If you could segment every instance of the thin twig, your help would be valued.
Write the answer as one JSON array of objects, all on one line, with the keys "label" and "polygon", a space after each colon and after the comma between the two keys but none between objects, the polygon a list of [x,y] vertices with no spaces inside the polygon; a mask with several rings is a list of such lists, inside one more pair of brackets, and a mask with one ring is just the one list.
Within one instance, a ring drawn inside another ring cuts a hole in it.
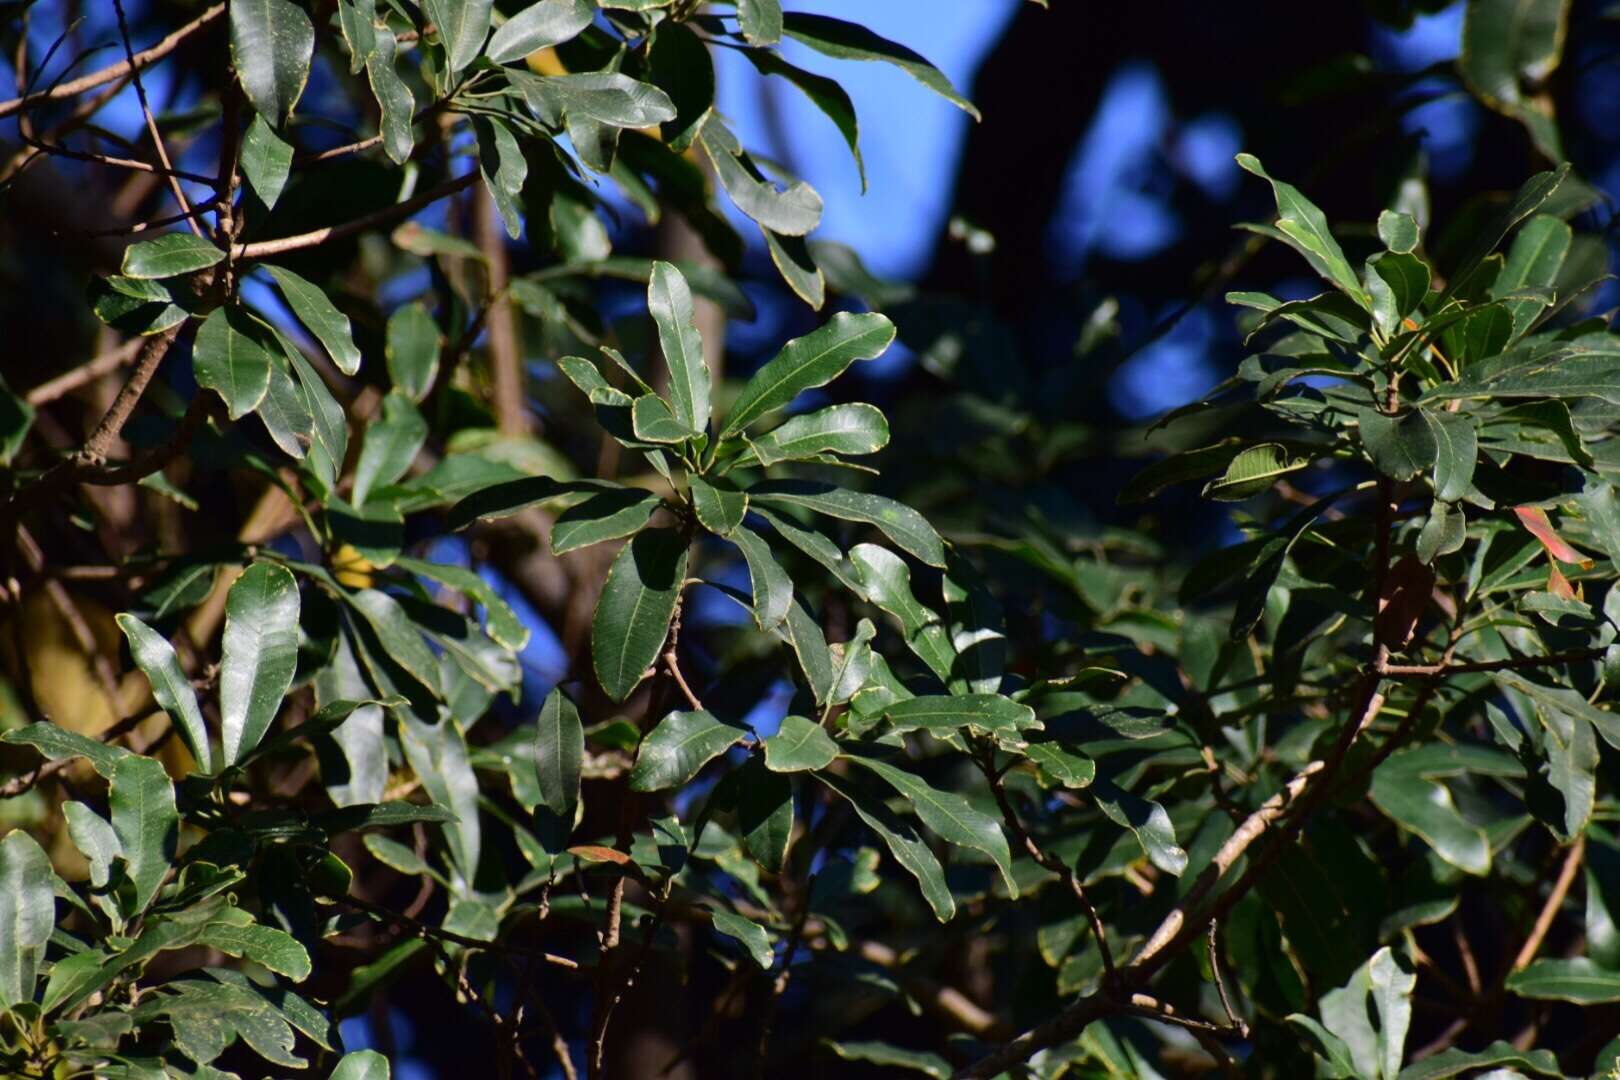
[{"label": "thin twig", "polygon": [[235,260],[261,259],[270,256],[317,246],[399,220],[441,199],[467,188],[478,179],[478,173],[472,172],[414,197],[339,225],[331,226],[292,236],[237,245],[233,253]]},{"label": "thin twig", "polygon": [[351,895],[335,898],[335,903],[367,914],[405,929],[425,939],[435,939],[452,943],[471,950],[513,954],[530,958],[565,969],[576,970],[580,967],[577,962],[569,958],[509,942],[483,941],[433,926],[358,897]]},{"label": "thin twig", "polygon": [[1565,900],[1582,863],[1585,847],[1585,835],[1581,834],[1570,847],[1551,891],[1539,914],[1531,932],[1513,961],[1510,971],[1521,970],[1533,961]]},{"label": "thin twig", "polygon": [[1384,675],[1431,678],[1443,678],[1455,675],[1553,666],[1602,659],[1608,650],[1604,648],[1583,648],[1544,656],[1525,656],[1500,660],[1457,663],[1444,662],[1433,665],[1416,665],[1384,664],[1378,669]]},{"label": "thin twig", "polygon": [[122,0],[113,0],[129,69],[133,74],[134,84],[146,125],[160,162],[168,175],[171,189],[180,207],[187,215],[186,221],[194,234],[201,239],[204,235],[178,177],[174,175],[174,169],[155,119],[148,102],[143,83],[130,39],[126,16]]},{"label": "thin twig", "polygon": [[147,339],[135,337],[81,365],[29,390],[25,396],[28,404],[38,407],[53,401],[130,363],[141,350]]},{"label": "thin twig", "polygon": [[[95,152],[78,150],[24,135],[21,140],[27,145],[49,156],[54,156],[133,171],[151,173],[168,178],[172,183],[182,179],[200,183],[212,183],[214,178],[182,170],[176,170],[166,164],[160,166],[136,159],[116,157]],[[171,221],[178,222],[197,215],[198,211],[189,209],[174,216]]]}]

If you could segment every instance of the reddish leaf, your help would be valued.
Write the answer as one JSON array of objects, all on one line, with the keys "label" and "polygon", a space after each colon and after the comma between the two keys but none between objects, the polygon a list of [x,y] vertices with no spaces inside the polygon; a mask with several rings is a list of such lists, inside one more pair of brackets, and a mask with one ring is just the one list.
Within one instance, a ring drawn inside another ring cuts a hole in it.
[{"label": "reddish leaf", "polygon": [[1577,564],[1583,569],[1590,569],[1594,564],[1592,560],[1576,550],[1559,535],[1543,509],[1531,504],[1512,508],[1520,521],[1544,546],[1552,558],[1565,563]]}]

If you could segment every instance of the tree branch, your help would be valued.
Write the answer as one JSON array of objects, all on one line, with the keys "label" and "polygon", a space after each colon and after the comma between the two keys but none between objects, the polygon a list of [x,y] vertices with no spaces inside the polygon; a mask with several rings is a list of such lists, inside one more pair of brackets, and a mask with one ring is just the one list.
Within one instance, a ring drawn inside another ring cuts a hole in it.
[{"label": "tree branch", "polygon": [[465,189],[478,179],[478,173],[472,172],[412,198],[336,226],[331,226],[292,236],[238,245],[233,253],[236,260],[260,259],[270,256],[317,246],[405,218],[434,202]]},{"label": "tree branch", "polygon": [[126,16],[122,0],[113,0],[129,69],[132,73],[135,88],[147,128],[160,162],[168,176],[171,189],[181,209],[186,215],[186,221],[192,232],[201,239],[204,235],[178,177],[174,175],[173,166],[147,99],[140,73],[140,66],[136,62],[129,34]]}]

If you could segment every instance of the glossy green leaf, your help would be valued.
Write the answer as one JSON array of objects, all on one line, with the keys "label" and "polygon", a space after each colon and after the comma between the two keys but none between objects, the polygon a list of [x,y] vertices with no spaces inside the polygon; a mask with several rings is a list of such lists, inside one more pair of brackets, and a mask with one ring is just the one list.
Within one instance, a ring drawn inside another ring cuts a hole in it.
[{"label": "glossy green leaf", "polygon": [[822,726],[802,716],[790,715],[784,718],[777,733],[763,741],[765,766],[770,770],[780,772],[815,771],[829,766],[838,754],[837,744]]},{"label": "glossy green leaf", "polygon": [[15,829],[0,840],[0,1009],[34,1001],[37,975],[55,924],[54,875],[49,859],[36,841],[21,829]]},{"label": "glossy green leaf", "polygon": [[703,766],[743,739],[748,734],[745,728],[719,719],[705,710],[677,711],[667,714],[643,739],[629,781],[632,791],[656,791],[679,787],[691,780]]},{"label": "glossy green leaf", "polygon": [[[1494,299],[1501,300],[1518,290],[1530,288],[1556,288],[1561,271],[1573,245],[1573,234],[1570,225],[1551,214],[1537,214],[1525,222],[1513,239],[1503,268],[1492,285],[1491,294]],[[1518,335],[1526,333],[1544,305],[1535,300],[1505,300]]]},{"label": "glossy green leaf", "polygon": [[574,481],[560,481],[547,477],[524,477],[519,479],[507,480],[484,487],[464,497],[450,509],[446,522],[451,530],[458,530],[478,520],[492,520],[512,515],[532,506],[567,495],[631,490],[613,482],[596,480]]},{"label": "glossy green leaf", "polygon": [[534,764],[537,775],[542,804],[562,818],[570,818],[578,801],[584,748],[584,735],[579,713],[573,702],[557,687],[546,696],[537,720]]},{"label": "glossy green leaf", "polygon": [[1386,209],[1381,211],[1377,223],[1377,230],[1379,238],[1390,252],[1401,254],[1411,253],[1416,247],[1421,235],[1416,219],[1410,214],[1402,211]]},{"label": "glossy green leaf", "polygon": [[524,220],[521,196],[528,175],[528,163],[517,137],[505,122],[496,117],[481,115],[474,117],[473,127],[477,137],[480,176],[502,220],[508,236],[514,241],[522,237]]},{"label": "glossy green leaf", "polygon": [[1490,847],[1485,833],[1459,814],[1449,790],[1442,784],[1426,775],[1420,750],[1393,754],[1376,770],[1369,794],[1372,801],[1383,813],[1405,829],[1419,836],[1446,862],[1470,874],[1483,875],[1489,872],[1491,861]]},{"label": "glossy green leaf", "polygon": [[761,631],[770,631],[781,625],[788,615],[793,602],[793,584],[765,540],[752,530],[744,526],[738,526],[726,536],[743,554],[749,572],[753,601],[752,608],[756,624]]},{"label": "glossy green leaf", "polygon": [[436,697],[441,694],[437,660],[425,643],[419,630],[397,601],[386,593],[367,588],[347,594],[344,598],[361,616],[374,634],[388,659]]},{"label": "glossy green leaf", "polygon": [[661,89],[616,72],[593,72],[552,77],[545,80],[545,87],[558,97],[569,118],[581,118],[614,128],[642,128],[674,120],[677,114],[674,105]]},{"label": "glossy green leaf", "polygon": [[858,816],[884,843],[897,862],[917,880],[925,899],[940,922],[947,922],[955,915],[956,905],[937,859],[911,822],[896,815],[882,802],[848,780],[826,772],[814,774],[818,780],[848,801]]},{"label": "glossy green leaf", "polygon": [[1004,745],[1019,745],[1023,743],[1022,731],[1042,729],[1031,707],[997,694],[921,695],[890,703],[883,712],[895,730],[900,732],[923,731],[939,736],[961,731],[992,737]]},{"label": "glossy green leaf", "polygon": [[213,771],[212,756],[205,723],[194,691],[169,641],[131,614],[120,614],[115,619],[128,641],[132,658],[149,680],[155,701],[166,712],[202,772],[208,773]]},{"label": "glossy green leaf", "polygon": [[762,465],[769,466],[785,461],[810,458],[826,453],[861,455],[875,453],[888,444],[890,435],[888,423],[882,411],[863,402],[830,406],[815,412],[792,417],[780,426],[750,442],[751,455]]},{"label": "glossy green leaf", "polygon": [[781,41],[784,25],[784,18],[780,0],[737,0],[739,27],[749,43],[758,46],[776,45]]},{"label": "glossy green leaf", "polygon": [[657,329],[660,346],[669,374],[669,396],[675,418],[685,428],[700,434],[707,429],[710,417],[710,372],[705,358],[702,339],[696,327],[692,294],[684,276],[670,262],[654,262],[648,289],[648,306]]},{"label": "glossy green leaf", "polygon": [[1397,1080],[1444,1080],[1476,1069],[1500,1066],[1528,1073],[1556,1077],[1563,1076],[1556,1057],[1549,1050],[1534,1050],[1520,1051],[1507,1042],[1498,1040],[1478,1051],[1468,1051],[1453,1047],[1408,1065],[1399,1072]]},{"label": "glossy green leaf", "polygon": [[183,231],[166,233],[154,239],[135,243],[125,249],[121,266],[121,274],[130,279],[162,279],[194,272],[212,267],[224,259],[226,253],[205,239]]},{"label": "glossy green leaf", "polygon": [[826,279],[804,237],[778,234],[762,226],[761,231],[766,243],[767,251],[783,280],[795,294],[814,310],[820,310],[825,302]]},{"label": "glossy green leaf", "polygon": [[594,5],[587,0],[536,0],[509,19],[495,31],[484,54],[495,64],[508,64],[540,50],[553,47],[573,39],[591,23],[595,14]]},{"label": "glossy green leaf", "polygon": [[338,12],[340,28],[350,52],[349,74],[359,74],[376,50],[376,0],[338,0]]},{"label": "glossy green leaf", "polygon": [[1110,820],[1132,832],[1153,864],[1166,873],[1179,877],[1186,869],[1188,857],[1177,841],[1173,825],[1165,809],[1159,802],[1141,797],[1120,787],[1109,779],[1097,779],[1090,789],[1098,807]]},{"label": "glossy green leaf", "polygon": [[1535,213],[1556,193],[1570,173],[1571,166],[1566,161],[1555,169],[1536,174],[1522,184],[1511,201],[1487,225],[1473,234],[1473,240],[1453,269],[1450,278],[1451,283],[1442,299],[1449,299],[1459,286],[1466,282],[1480,264],[1512,229]]},{"label": "glossy green leaf", "polygon": [[794,826],[793,786],[789,777],[768,769],[757,757],[752,757],[735,772],[737,783],[737,825],[749,854],[767,872],[780,874],[783,870]]},{"label": "glossy green leaf", "polygon": [[315,41],[314,27],[301,7],[290,0],[234,0],[229,8],[231,59],[242,88],[252,106],[278,128],[288,119],[302,94],[308,79]]},{"label": "glossy green leaf", "polygon": [[[863,159],[859,144],[859,125],[853,103],[845,89],[836,81],[802,69],[784,60],[779,52],[771,49],[746,49],[743,53],[761,75],[781,77],[797,88],[825,115],[833,122],[842,136],[855,162],[864,193],[867,182]],[[773,3],[777,0],[760,0]]]},{"label": "glossy green leaf", "polygon": [[1475,419],[1467,414],[1436,410],[1421,409],[1420,413],[1430,430],[1434,447],[1434,487],[1436,498],[1450,502],[1461,500],[1471,487],[1478,454],[1478,439]]},{"label": "glossy green leaf", "polygon": [[1546,105],[1534,100],[1536,93],[1561,63],[1570,0],[1471,0],[1465,9],[1458,69],[1468,87],[1488,106],[1523,123],[1542,154],[1555,161],[1563,157],[1561,142]]},{"label": "glossy green leaf", "polygon": [[1386,337],[1395,335],[1403,329],[1405,318],[1416,310],[1427,295],[1431,279],[1429,266],[1413,254],[1383,252],[1368,259],[1364,283],[1374,318]]},{"label": "glossy green leaf", "polygon": [[663,123],[660,134],[665,144],[676,153],[685,153],[710,115],[716,103],[715,69],[706,44],[687,24],[667,21],[657,26],[648,55],[649,79],[667,94],[676,112],[675,118]]},{"label": "glossy green leaf", "polygon": [[909,568],[899,556],[877,545],[859,544],[850,550],[849,559],[862,583],[866,598],[899,621],[909,647],[943,683],[950,681],[956,657],[940,615],[917,600],[911,588]]},{"label": "glossy green leaf", "polygon": [[802,237],[820,224],[823,208],[821,196],[803,180],[794,180],[781,191],[765,176],[742,147],[736,136],[712,115],[701,126],[698,139],[726,193],[744,214],[772,232],[792,237]]},{"label": "glossy green leaf", "polygon": [[193,368],[198,384],[219,394],[226,404],[231,420],[239,419],[258,407],[268,391],[271,374],[272,358],[266,344],[264,331],[247,314],[235,307],[220,307],[209,315],[197,333],[193,350]]},{"label": "glossy green leaf", "polygon": [[313,442],[315,420],[303,387],[284,358],[272,352],[270,356],[270,375],[267,390],[256,411],[267,432],[282,451],[297,459],[305,459]]},{"label": "glossy green leaf", "polygon": [[620,489],[599,492],[567,509],[556,519],[551,536],[551,551],[556,555],[639,532],[663,503],[655,494],[639,489]]},{"label": "glossy green leaf", "polygon": [[739,433],[770,412],[789,404],[803,391],[823,386],[840,376],[853,362],[880,356],[894,339],[894,326],[886,317],[874,313],[856,314],[840,312],[815,332],[789,341],[777,355],[753,375],[733,405],[717,438],[725,439]]},{"label": "glossy green leaf", "polygon": [[293,146],[281,138],[262,114],[256,114],[242,137],[239,164],[243,177],[266,208],[274,207],[289,177],[293,158]]},{"label": "glossy green leaf", "polygon": [[593,667],[606,694],[617,703],[628,698],[661,652],[686,574],[688,541],[678,532],[666,529],[648,529],[639,533],[621,549],[608,572],[593,618],[591,644]]},{"label": "glossy green leaf", "polygon": [[49,722],[37,722],[0,734],[0,742],[33,747],[46,758],[53,761],[68,757],[82,756],[86,758],[99,775],[110,780],[118,762],[131,755],[124,748],[84,736]]},{"label": "glossy green leaf", "polygon": [[883,38],[863,26],[826,16],[790,11],[784,15],[783,31],[786,36],[835,59],[885,62],[896,66],[976,119],[980,116],[972,104],[956,92],[946,77],[923,57],[905,46]]},{"label": "glossy green leaf", "polygon": [[712,480],[693,473],[688,477],[693,508],[700,523],[711,532],[721,536],[728,536],[741,525],[748,509],[748,495],[723,478]]},{"label": "glossy green leaf", "polygon": [[1013,875],[1009,845],[997,819],[977,809],[965,798],[958,794],[937,789],[915,774],[877,758],[845,755],[848,760],[874,773],[899,792],[926,827],[950,843],[981,852],[989,857],[999,869],[1011,898],[1016,899],[1020,893]]},{"label": "glossy green leaf", "polygon": [[312,969],[308,952],[295,938],[280,929],[249,923],[236,924],[216,922],[205,929],[197,939],[197,944],[216,949],[230,956],[249,959],[279,974],[296,981],[307,979]]},{"label": "glossy green leaf", "polygon": [[406,473],[426,440],[429,432],[427,422],[409,397],[395,389],[383,398],[381,416],[366,425],[360,454],[355,467],[351,502],[357,507],[363,506],[372,491],[394,483]]},{"label": "glossy green leaf", "polygon": [[1269,491],[1282,476],[1308,467],[1312,461],[1308,456],[1294,456],[1280,443],[1262,443],[1245,449],[1233,456],[1222,475],[1206,484],[1202,491],[1203,497],[1220,501],[1243,501]]},{"label": "glossy green leaf", "polygon": [[444,46],[450,72],[458,72],[470,65],[482,52],[491,21],[492,0],[423,0],[424,10],[437,29],[438,35]]},{"label": "glossy green leaf", "polygon": [[120,761],[112,776],[109,796],[111,824],[127,864],[127,872],[134,889],[133,913],[143,911],[156,895],[171,866],[177,849],[180,819],[177,813],[173,787],[161,763],[156,760],[132,755]]},{"label": "glossy green leaf", "polygon": [[[1404,970],[1388,947],[1379,950],[1356,972],[1345,986],[1323,995],[1318,1006],[1324,1026],[1343,1043],[1353,1062],[1356,1076],[1392,1080],[1398,1075],[1411,1018],[1411,997],[1416,981],[1416,976]],[[1375,1028],[1372,1017],[1375,1013],[1378,1021]]]},{"label": "glossy green leaf", "polygon": [[423,400],[434,384],[439,369],[440,335],[439,328],[425,306],[418,301],[401,306],[390,316],[387,326],[386,358],[390,379],[394,388],[418,403]]},{"label": "glossy green leaf", "polygon": [[1041,772],[1066,788],[1079,789],[1089,787],[1095,778],[1096,766],[1092,760],[1070,752],[1054,741],[1046,742],[1029,742],[1024,751],[1029,760],[1038,766]]},{"label": "glossy green leaf", "polygon": [[231,587],[227,599],[220,674],[220,707],[223,762],[234,765],[258,745],[279,711],[297,665],[300,602],[298,586],[291,573],[276,563],[256,562],[249,566]]},{"label": "glossy green leaf", "polygon": [[1620,1001],[1620,972],[1602,969],[1586,958],[1561,959],[1543,958],[1508,976],[1504,987],[1510,992],[1522,997],[1540,1000],[1558,1000],[1583,1005]]},{"label": "glossy green leaf", "polygon": [[266,266],[280,293],[299,320],[321,344],[336,365],[344,374],[352,376],[359,374],[361,355],[353,340],[350,320],[337,309],[322,290],[306,279],[283,267]]},{"label": "glossy green leaf", "polygon": [[479,789],[461,726],[451,717],[443,716],[435,723],[424,723],[406,711],[400,710],[400,740],[407,760],[435,805],[450,812],[455,818],[443,826],[453,865],[469,888],[479,864],[482,847],[482,834],[478,810]]},{"label": "glossy green leaf", "polygon": [[413,133],[415,104],[414,95],[399,75],[395,65],[397,42],[393,31],[383,24],[375,27],[374,50],[365,62],[368,80],[380,109],[384,151],[395,164],[402,164],[409,159],[414,147]]},{"label": "glossy green leaf", "polygon": [[751,501],[779,508],[801,507],[830,517],[873,525],[903,550],[931,566],[941,567],[945,565],[944,545],[939,535],[921,514],[909,507],[888,498],[809,481],[766,481],[748,489]]},{"label": "glossy green leaf", "polygon": [[647,443],[678,444],[696,437],[697,433],[677,419],[666,402],[658,394],[648,393],[634,399],[631,411],[634,438]]},{"label": "glossy green leaf", "polygon": [[738,942],[761,969],[769,970],[774,962],[774,954],[769,935],[765,929],[751,920],[722,909],[715,909],[711,914],[713,930]]},{"label": "glossy green leaf", "polygon": [[1365,306],[1366,300],[1362,287],[1320,209],[1292,185],[1272,178],[1254,155],[1243,153],[1236,158],[1239,167],[1271,183],[1277,207],[1276,229],[1282,239],[1302,255],[1317,273]]},{"label": "glossy green leaf", "polygon": [[1391,416],[1372,409],[1359,409],[1357,415],[1361,442],[1373,464],[1379,471],[1396,480],[1407,481],[1435,465],[1438,451],[1435,429],[1416,409],[1397,416]]},{"label": "glossy green leaf", "polygon": [[345,1054],[339,1062],[331,1075],[330,1080],[389,1080],[391,1074],[388,1059],[375,1050],[359,1050]]},{"label": "glossy green leaf", "polygon": [[1429,564],[1440,555],[1450,554],[1460,550],[1466,541],[1467,520],[1461,508],[1436,499],[1431,505],[1427,519],[1419,534],[1415,547],[1419,560],[1425,564]]},{"label": "glossy green leaf", "polygon": [[104,888],[109,882],[114,859],[122,855],[121,845],[110,823],[85,804],[69,800],[62,808],[70,837],[88,864],[91,886],[97,889]]}]

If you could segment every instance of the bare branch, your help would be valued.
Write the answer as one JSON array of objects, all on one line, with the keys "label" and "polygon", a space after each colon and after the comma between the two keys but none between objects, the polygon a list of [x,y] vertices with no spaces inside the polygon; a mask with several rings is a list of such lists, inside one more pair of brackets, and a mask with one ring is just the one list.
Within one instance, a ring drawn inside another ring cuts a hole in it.
[{"label": "bare branch", "polygon": [[298,235],[238,245],[233,253],[235,260],[259,259],[278,254],[310,248],[400,220],[437,201],[465,189],[478,179],[478,174],[473,172],[443,184],[420,195],[336,226],[331,226]]},{"label": "bare branch", "polygon": [[125,50],[129,69],[133,74],[133,81],[148,131],[159,159],[169,179],[171,189],[181,209],[186,215],[186,221],[192,232],[201,239],[204,235],[195,218],[195,213],[174,171],[164,142],[148,102],[130,39],[125,11],[121,0],[114,0],[121,36]]}]

